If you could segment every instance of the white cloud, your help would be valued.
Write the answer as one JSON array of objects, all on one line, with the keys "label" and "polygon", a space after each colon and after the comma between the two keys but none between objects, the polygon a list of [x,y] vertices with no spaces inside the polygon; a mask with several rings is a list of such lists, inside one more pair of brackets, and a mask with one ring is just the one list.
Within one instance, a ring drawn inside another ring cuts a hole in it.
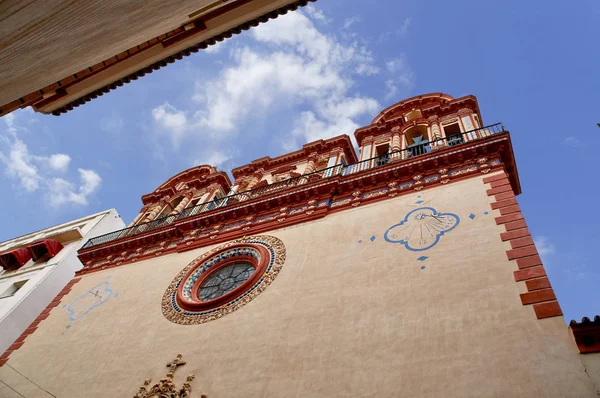
[{"label": "white cloud", "polygon": [[5,123],[7,127],[7,131],[11,134],[16,134],[17,131],[15,126],[14,125],[15,116],[13,112],[2,117],[2,119]]},{"label": "white cloud", "polygon": [[167,102],[152,109],[152,116],[154,120],[158,125],[161,128],[173,138],[173,141],[176,146],[179,144],[179,140],[181,136],[188,127],[188,120],[185,112],[179,110]]},{"label": "white cloud", "polygon": [[554,245],[550,242],[548,238],[543,236],[538,236],[534,238],[534,242],[539,254],[543,257],[551,255],[555,253],[555,249]]},{"label": "white cloud", "polygon": [[19,181],[20,186],[28,192],[35,192],[39,187],[41,178],[38,172],[38,168],[35,166],[33,157],[31,156],[25,143],[19,139],[15,139],[9,146],[10,146],[8,154],[0,153],[0,160],[4,163],[6,168],[5,171],[8,176],[15,178]]},{"label": "white cloud", "polygon": [[386,93],[385,97],[386,99],[390,99],[397,98],[398,96],[398,92],[399,90],[394,80],[392,79],[387,79],[385,83]]},{"label": "white cloud", "polygon": [[49,166],[56,171],[65,172],[67,171],[71,160],[70,156],[65,154],[53,154],[55,155],[51,155],[48,159]]},{"label": "white cloud", "polygon": [[348,29],[353,25],[361,21],[360,17],[356,16],[353,16],[353,17],[345,19],[345,20],[343,24],[344,29]]},{"label": "white cloud", "polygon": [[[351,74],[370,75],[379,72],[371,53],[364,47],[356,43],[345,45],[333,38],[320,33],[303,13],[291,13],[252,30],[252,36],[257,41],[271,46],[274,50],[266,54],[247,47],[232,52],[234,65],[224,70],[219,78],[199,86],[196,98],[201,106],[198,115],[201,126],[223,132],[234,131],[242,120],[257,112],[265,112],[272,106],[279,103],[312,105],[313,110],[302,112],[292,135],[307,141],[352,132],[358,125],[350,120],[364,113],[376,113],[379,104],[372,98],[350,98],[347,94],[353,84]],[[352,104],[351,110],[345,113],[342,120],[338,120],[338,108]],[[291,145],[288,138],[286,146]],[[309,131],[312,127],[319,130]]]},{"label": "white cloud", "polygon": [[326,23],[332,22],[330,18],[326,17],[322,10],[320,10],[309,4],[309,5],[305,6],[303,10],[309,15],[311,19],[321,22]]},{"label": "white cloud", "polygon": [[224,44],[228,41],[225,40],[224,41],[218,42],[216,42],[215,44],[208,46],[206,49],[202,50],[206,53],[211,54],[218,53],[224,48]]},{"label": "white cloud", "polygon": [[400,95],[405,96],[414,87],[415,81],[413,72],[407,61],[405,54],[400,54],[397,58],[387,61],[385,65],[388,72],[391,76],[385,83],[386,87],[386,93],[385,100],[396,100]]},{"label": "white cloud", "polygon": [[78,171],[81,181],[80,191],[83,195],[87,196],[96,191],[100,185],[102,180],[100,176],[93,170],[88,170],[79,168]]},{"label": "white cloud", "polygon": [[406,34],[411,23],[411,17],[406,17],[403,22],[401,26],[399,31],[401,35],[406,35]]},{"label": "white cloud", "polygon": [[210,165],[216,167],[220,166],[233,157],[231,154],[227,154],[223,152],[219,151],[209,151],[206,155],[199,158],[194,162],[194,165]]},{"label": "white cloud", "polygon": [[[256,139],[263,133],[247,126],[264,119],[287,116],[289,125],[278,134],[275,141],[282,145],[284,150],[292,150],[309,141],[344,134],[351,134],[358,126],[359,117],[376,115],[382,106],[373,98],[356,92],[358,77],[378,77],[382,72],[366,42],[349,38],[346,33],[324,34],[317,29],[311,19],[320,20],[321,16],[315,8],[299,12],[289,13],[249,31],[250,41],[229,50],[229,57],[217,76],[207,79],[202,75],[196,83],[191,105],[179,109],[166,102],[152,110],[154,124],[158,131],[169,134],[175,141],[196,142],[197,152],[193,157],[194,163],[222,164],[236,155],[222,149],[235,140],[237,146]],[[409,90],[412,80],[412,73],[405,58],[402,54],[398,59],[389,61],[394,65],[395,76],[387,77],[396,92]],[[357,22],[358,17],[345,22],[348,27]],[[386,66],[383,72],[390,74]]]},{"label": "white cloud", "polygon": [[47,199],[49,204],[54,207],[69,203],[80,205],[88,205],[88,196],[95,192],[99,187],[102,181],[100,176],[95,171],[82,169],[78,169],[80,180],[80,184],[77,189],[74,184],[62,178],[52,178],[47,195]]},{"label": "white cloud", "polygon": [[[5,174],[11,178],[17,181],[19,187],[28,193],[39,192],[48,199],[48,203],[52,206],[69,202],[83,205],[87,204],[87,197],[97,191],[101,181],[100,177],[92,170],[79,169],[80,186],[76,189],[74,184],[66,179],[53,177],[57,172],[66,173],[72,158],[68,155],[59,153],[48,156],[40,156],[32,154],[27,145],[20,137],[21,133],[29,131],[15,121],[29,110],[12,113],[9,118],[4,119],[7,127],[4,135],[0,135],[0,143],[4,143],[8,148],[7,152],[0,150],[0,161],[5,167]],[[25,123],[32,123],[29,118]]]}]

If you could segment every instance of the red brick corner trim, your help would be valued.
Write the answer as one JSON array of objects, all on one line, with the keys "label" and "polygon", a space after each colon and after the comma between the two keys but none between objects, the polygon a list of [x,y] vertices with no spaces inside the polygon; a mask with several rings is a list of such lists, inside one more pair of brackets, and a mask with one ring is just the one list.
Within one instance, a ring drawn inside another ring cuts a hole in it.
[{"label": "red brick corner trim", "polygon": [[74,284],[83,279],[80,277],[71,280],[57,295],[47,306],[42,312],[29,326],[0,357],[0,367],[4,365],[8,361],[10,354],[22,346],[26,337],[33,333],[38,327],[42,320],[46,319],[49,315],[52,309],[60,304],[62,298],[70,292]]},{"label": "red brick corner trim", "polygon": [[562,312],[544,268],[542,261],[536,248],[518,204],[515,195],[505,171],[483,179],[483,183],[488,185],[487,194],[494,197],[495,202],[491,203],[491,209],[500,211],[500,216],[495,218],[496,224],[504,226],[506,231],[501,234],[501,240],[510,242],[512,248],[506,251],[508,261],[515,261],[518,268],[514,273],[515,282],[525,281],[527,292],[520,295],[523,305],[532,305],[538,319],[561,316]]}]

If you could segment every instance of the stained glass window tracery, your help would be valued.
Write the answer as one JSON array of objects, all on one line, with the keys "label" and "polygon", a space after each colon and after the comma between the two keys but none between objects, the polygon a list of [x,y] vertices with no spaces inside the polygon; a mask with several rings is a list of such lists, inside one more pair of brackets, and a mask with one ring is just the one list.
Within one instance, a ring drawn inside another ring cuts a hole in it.
[{"label": "stained glass window tracery", "polygon": [[201,301],[208,301],[216,299],[232,291],[241,285],[251,277],[255,270],[254,266],[248,262],[236,262],[222,267],[210,274],[198,289],[198,296]]}]

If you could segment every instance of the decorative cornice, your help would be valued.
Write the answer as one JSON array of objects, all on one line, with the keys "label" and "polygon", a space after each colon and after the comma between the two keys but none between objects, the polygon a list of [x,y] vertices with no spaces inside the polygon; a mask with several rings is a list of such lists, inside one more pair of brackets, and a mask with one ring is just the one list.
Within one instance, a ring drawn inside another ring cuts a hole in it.
[{"label": "decorative cornice", "polygon": [[569,327],[576,343],[581,354],[600,353],[600,316],[596,315],[592,321],[587,317],[582,318],[581,323],[571,319]]},{"label": "decorative cornice", "polygon": [[[226,172],[214,172],[211,174],[207,175],[203,173],[197,175],[197,173],[187,173],[189,170],[176,175],[177,179],[169,179],[170,183],[168,185],[164,184],[155,191],[145,195],[141,198],[144,205],[156,203],[160,200],[165,198],[168,200],[182,195],[189,190],[196,190],[205,189],[214,185],[222,187],[224,191],[228,192],[232,184]],[[185,181],[188,187],[186,190],[178,191],[174,187],[182,181]]]},{"label": "decorative cornice", "polygon": [[[370,136],[376,137],[389,132],[394,127],[399,126],[402,132],[416,124],[422,124],[431,125],[436,120],[441,121],[450,117],[457,118],[459,112],[470,109],[479,115],[479,107],[476,98],[471,95],[455,99],[446,94],[438,93],[434,93],[410,98],[390,106],[381,112],[373,121],[371,125],[357,129],[354,134],[359,146],[368,142]],[[420,109],[423,117],[406,122],[404,121],[403,114],[408,113],[414,109]]]},{"label": "decorative cornice", "polygon": [[350,138],[345,134],[325,140],[319,140],[303,145],[302,149],[283,155],[273,158],[267,156],[253,161],[250,164],[232,169],[232,174],[236,180],[251,174],[262,168],[267,172],[277,167],[287,166],[290,163],[296,163],[303,160],[308,160],[309,157],[315,154],[320,155],[327,154],[335,148],[340,147],[343,151],[348,162],[355,163],[357,160]]},{"label": "decorative cornice", "polygon": [[[381,200],[418,190],[435,187],[500,168],[506,170],[514,168],[509,134],[504,132],[454,148],[432,152],[414,159],[408,159],[346,176],[337,176],[306,183],[283,191],[244,201],[232,206],[216,209],[191,217],[183,218],[168,226],[143,234],[80,250],[79,256],[84,266],[79,275],[169,253],[179,252],[227,241],[246,235],[259,233],[324,217],[331,213],[348,209],[376,200]],[[358,188],[361,192],[360,197],[351,196]],[[518,181],[518,176],[510,176],[511,181]],[[411,178],[417,174],[422,177],[417,180]],[[518,191],[518,183],[514,183],[514,191]],[[493,159],[481,162],[482,158]]]},{"label": "decorative cornice", "polygon": [[295,166],[297,165],[287,165],[278,168],[270,173],[274,176],[276,175],[290,172],[291,171],[295,171],[297,167]]}]

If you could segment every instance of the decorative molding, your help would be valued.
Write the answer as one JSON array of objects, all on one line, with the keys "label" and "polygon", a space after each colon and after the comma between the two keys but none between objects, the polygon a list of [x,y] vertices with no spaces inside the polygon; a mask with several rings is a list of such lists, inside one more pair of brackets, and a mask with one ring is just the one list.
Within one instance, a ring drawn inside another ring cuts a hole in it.
[{"label": "decorative molding", "polygon": [[[182,355],[178,354],[175,360],[167,364],[169,371],[165,377],[151,387],[147,387],[151,384],[152,380],[150,379],[145,380],[143,385],[139,389],[134,398],[154,398],[158,397],[181,398],[189,398],[192,390],[190,383],[194,380],[195,376],[191,374],[186,377],[186,380],[181,388],[178,388],[173,381],[174,374],[178,367],[186,364],[186,362],[182,360]],[[201,394],[201,398],[207,398],[206,394]]]},{"label": "decorative molding", "polygon": [[600,316],[596,315],[592,321],[587,317],[582,318],[581,323],[571,319],[569,326],[570,330],[581,354],[600,353]]},{"label": "decorative molding", "polygon": [[[162,307],[163,314],[169,321],[184,325],[194,325],[209,322],[220,318],[239,309],[254,299],[267,288],[278,275],[283,266],[286,255],[285,247],[282,241],[276,237],[265,235],[260,235],[233,240],[204,253],[192,261],[176,276],[167,289],[163,296]],[[255,266],[255,271],[249,279],[237,288],[219,298],[206,302],[201,301],[194,292],[205,277],[222,265],[226,265],[236,258],[249,259]]]},{"label": "decorative molding", "polygon": [[[410,193],[416,190],[427,189],[480,174],[480,170],[487,169],[494,170],[505,167],[500,159],[490,156],[488,162],[481,164],[472,159],[467,166],[458,165],[447,169],[449,175],[442,179],[438,172],[439,168],[435,161],[442,155],[435,155],[433,163],[420,172],[421,178],[415,182],[405,170],[418,162],[397,163],[367,171],[360,176],[354,175],[345,178],[335,177],[315,183],[308,183],[269,197],[241,203],[230,208],[218,209],[205,215],[188,219],[183,219],[176,224],[147,234],[113,242],[107,245],[79,251],[79,257],[86,266],[76,274],[81,275],[119,266],[159,255],[185,251],[238,238],[248,234],[256,234],[325,217],[330,213],[347,210],[359,205]],[[280,202],[288,204],[284,213],[281,206],[275,207]],[[293,198],[303,198],[298,202],[291,201]],[[251,214],[247,214],[248,209],[253,209]],[[231,220],[228,215],[237,215]],[[355,197],[352,192],[360,192]],[[356,189],[362,185],[363,189]]]}]

